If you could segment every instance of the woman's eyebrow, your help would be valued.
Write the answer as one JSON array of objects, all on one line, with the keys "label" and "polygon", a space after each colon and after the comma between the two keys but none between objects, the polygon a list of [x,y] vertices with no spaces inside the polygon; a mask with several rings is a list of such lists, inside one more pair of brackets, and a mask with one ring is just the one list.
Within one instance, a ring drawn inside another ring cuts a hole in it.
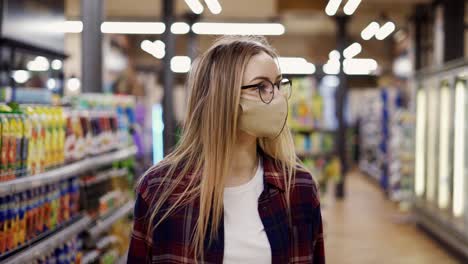
[{"label": "woman's eyebrow", "polygon": [[[254,78],[249,81],[249,83],[250,83],[258,79],[267,80],[269,80],[269,78],[265,76],[258,76]],[[282,76],[283,75],[278,75],[276,78],[276,80],[279,80]]]}]

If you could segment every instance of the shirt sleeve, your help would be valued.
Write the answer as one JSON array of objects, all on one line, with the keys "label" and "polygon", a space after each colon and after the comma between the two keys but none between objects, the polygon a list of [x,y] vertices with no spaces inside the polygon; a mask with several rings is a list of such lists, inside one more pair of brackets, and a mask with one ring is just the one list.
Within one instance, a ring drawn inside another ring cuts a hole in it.
[{"label": "shirt sleeve", "polygon": [[314,239],[315,243],[312,243],[313,247],[312,249],[313,255],[313,263],[316,264],[324,264],[325,262],[324,238],[323,232],[323,228],[321,212],[320,206],[319,206],[315,208],[314,217],[315,226],[317,231],[316,231],[314,235]]},{"label": "shirt sleeve", "polygon": [[128,255],[127,262],[128,264],[145,263],[150,263],[151,251],[152,245],[152,241],[151,236],[148,235],[148,227],[149,229],[148,220],[149,216],[148,211],[148,206],[143,198],[139,192],[136,199],[134,210],[134,222],[131,237]]}]

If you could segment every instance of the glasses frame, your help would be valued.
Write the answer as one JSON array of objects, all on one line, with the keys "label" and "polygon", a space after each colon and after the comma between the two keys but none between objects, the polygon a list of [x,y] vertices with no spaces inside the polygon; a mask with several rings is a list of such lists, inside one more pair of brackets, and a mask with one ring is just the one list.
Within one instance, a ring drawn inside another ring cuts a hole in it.
[{"label": "glasses frame", "polygon": [[291,90],[289,96],[288,94],[287,99],[291,99],[290,98],[292,94],[292,82],[290,79],[286,78],[282,78],[282,79],[275,83],[272,82],[268,79],[263,79],[263,81],[267,81],[268,82],[272,85],[273,89],[273,95],[271,99],[267,102],[264,100],[261,94],[260,88],[259,87],[261,83],[254,84],[250,85],[246,85],[242,86],[241,87],[242,90],[246,89],[255,88],[258,92],[261,100],[266,104],[270,104],[273,100],[275,96],[275,87],[278,88],[278,92],[280,89],[280,84],[284,81],[286,80],[289,85]]}]

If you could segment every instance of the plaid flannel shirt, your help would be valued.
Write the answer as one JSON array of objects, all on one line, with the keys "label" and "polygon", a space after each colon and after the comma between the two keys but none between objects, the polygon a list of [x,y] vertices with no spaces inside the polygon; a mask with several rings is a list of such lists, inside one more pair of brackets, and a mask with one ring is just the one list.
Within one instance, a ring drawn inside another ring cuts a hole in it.
[{"label": "plaid flannel shirt", "polygon": [[[320,206],[317,188],[310,173],[297,170],[294,186],[291,193],[291,213],[292,225],[288,225],[288,220],[285,193],[284,175],[275,165],[275,161],[264,154],[264,190],[258,200],[258,210],[270,244],[272,253],[272,263],[276,264],[293,263],[325,263],[323,232]],[[134,223],[127,263],[195,263],[193,252],[191,236],[198,217],[199,204],[197,199],[178,209],[157,227],[152,234],[152,237],[146,235],[149,227],[149,215],[151,208],[150,198],[156,190],[160,181],[160,173],[156,172],[146,178],[138,190],[134,213]],[[210,248],[205,242],[204,263],[222,263],[224,254],[224,222],[222,218],[221,220],[217,238],[211,243]]]}]

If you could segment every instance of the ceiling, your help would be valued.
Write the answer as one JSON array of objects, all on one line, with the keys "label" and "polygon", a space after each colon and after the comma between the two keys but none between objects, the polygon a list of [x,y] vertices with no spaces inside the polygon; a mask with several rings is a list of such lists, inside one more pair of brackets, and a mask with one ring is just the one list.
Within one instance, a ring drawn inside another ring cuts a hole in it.
[{"label": "ceiling", "polygon": [[[317,64],[325,63],[330,50],[335,48],[336,38],[335,23],[334,18],[326,15],[324,9],[328,1],[323,0],[219,0],[223,9],[220,15],[212,15],[206,7],[201,19],[205,21],[216,21],[255,22],[278,21],[284,24],[287,32],[282,36],[269,37],[270,41],[282,56],[302,56]],[[389,64],[391,60],[391,51],[385,41],[363,41],[360,37],[360,32],[372,21],[376,20],[382,23],[391,20],[397,25],[397,29],[406,27],[412,11],[412,6],[419,3],[426,3],[430,0],[362,0],[361,4],[350,20],[348,27],[350,41],[357,40],[363,45],[363,53],[359,56],[375,58],[381,64]],[[105,0],[105,20],[142,21],[161,21],[161,10],[162,0],[140,0],[136,1],[120,0]],[[66,15],[68,19],[78,19],[80,15],[80,0],[66,0]],[[183,15],[191,12],[183,0],[174,0],[175,4],[176,16],[182,19]],[[209,46],[214,37],[208,36],[200,36],[198,40],[199,49],[203,50]],[[178,43],[177,55],[184,55],[186,48],[179,43],[184,43],[183,36],[177,36]],[[154,60],[151,56],[143,52],[135,52],[145,63]],[[134,41],[140,41],[145,38],[156,40],[161,36],[133,36]]]}]

